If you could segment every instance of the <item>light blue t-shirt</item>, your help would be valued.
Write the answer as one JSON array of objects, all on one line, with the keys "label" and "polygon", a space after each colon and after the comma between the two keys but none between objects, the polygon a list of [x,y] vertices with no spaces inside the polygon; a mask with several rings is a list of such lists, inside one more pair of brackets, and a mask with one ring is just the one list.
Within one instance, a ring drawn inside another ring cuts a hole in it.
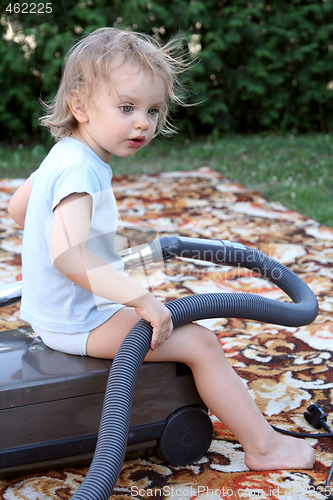
[{"label": "light blue t-shirt", "polygon": [[77,285],[62,274],[53,264],[50,252],[50,229],[52,225],[53,211],[62,199],[73,193],[87,193],[93,197],[93,205],[88,248],[106,262],[121,271],[123,267],[121,259],[115,250],[115,235],[118,225],[118,217],[115,198],[111,187],[112,173],[110,166],[99,158],[91,149],[75,139],[65,138],[55,145],[37,170],[30,177],[32,189],[26,214],[22,248],[22,287],[21,318],[39,328],[53,332],[76,333],[89,331],[103,323],[123,306],[97,296]]}]

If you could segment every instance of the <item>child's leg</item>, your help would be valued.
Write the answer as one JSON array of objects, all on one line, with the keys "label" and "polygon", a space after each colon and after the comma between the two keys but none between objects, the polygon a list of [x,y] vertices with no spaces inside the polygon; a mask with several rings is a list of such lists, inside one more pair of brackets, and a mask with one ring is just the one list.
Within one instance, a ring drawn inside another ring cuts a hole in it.
[{"label": "child's leg", "polygon": [[[214,334],[203,327],[196,324],[190,324],[178,328],[174,331],[169,339],[153,351],[148,352],[145,361],[176,361],[186,363],[192,370],[199,394],[207,406],[231,431],[243,447],[245,454],[245,461],[248,467],[253,470],[294,469],[312,468],[314,461],[314,452],[311,446],[305,441],[280,434],[274,431],[260,412],[246,388],[226,359],[222,348]],[[126,334],[139,318],[133,309],[124,308],[89,335],[87,346],[87,354],[96,357],[114,358],[117,350]]]}]

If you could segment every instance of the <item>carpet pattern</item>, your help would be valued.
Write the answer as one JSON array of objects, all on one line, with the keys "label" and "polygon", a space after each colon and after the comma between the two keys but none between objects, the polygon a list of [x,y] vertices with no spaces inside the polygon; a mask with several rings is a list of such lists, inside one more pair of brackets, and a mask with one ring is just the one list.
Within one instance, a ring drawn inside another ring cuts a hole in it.
[{"label": "carpet pattern", "polygon": [[[137,244],[133,226],[139,226],[145,238],[174,234],[182,236],[227,239],[255,247],[291,268],[310,286],[318,298],[320,310],[316,321],[311,325],[299,328],[284,327],[237,319],[205,320],[201,322],[215,331],[231,364],[245,383],[257,404],[270,423],[291,430],[313,432],[313,428],[304,420],[303,413],[310,403],[320,403],[328,415],[328,423],[332,426],[333,414],[331,404],[333,393],[333,318],[333,230],[318,223],[277,203],[269,203],[259,192],[251,191],[228,180],[206,166],[198,170],[139,176],[115,176],[113,186],[118,203],[121,225],[125,228],[119,242],[124,246]],[[122,500],[151,498],[156,499],[256,499],[265,500],[324,499],[329,497],[324,485],[332,459],[333,444],[330,438],[308,440],[316,449],[316,463],[312,471],[299,470],[264,472],[252,472],[245,467],[243,449],[227,429],[211,414],[214,427],[214,438],[210,449],[198,462],[186,467],[174,467],[164,463],[155,455],[126,461],[111,498]],[[138,270],[131,271],[131,275],[152,289],[157,297],[164,301],[195,293],[216,292],[250,292],[281,300],[285,298],[282,292],[250,271],[179,259],[152,265],[148,274]],[[69,499],[87,472],[87,467],[64,469],[0,480],[0,499],[22,500]],[[5,212],[10,195],[22,181],[1,179],[0,184],[0,283],[10,283],[20,278],[20,255],[21,233]],[[0,332],[22,325],[16,304],[0,310]]]}]

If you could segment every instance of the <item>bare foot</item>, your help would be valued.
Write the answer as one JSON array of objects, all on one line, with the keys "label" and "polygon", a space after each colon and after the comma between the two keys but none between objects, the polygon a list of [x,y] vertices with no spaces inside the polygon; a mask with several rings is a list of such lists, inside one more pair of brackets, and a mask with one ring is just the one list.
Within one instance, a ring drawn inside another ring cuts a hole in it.
[{"label": "bare foot", "polygon": [[288,469],[312,469],[315,461],[315,454],[313,448],[305,440],[284,435],[274,431],[271,438],[267,444],[257,448],[245,451],[245,463],[250,470],[260,471],[265,470]]}]

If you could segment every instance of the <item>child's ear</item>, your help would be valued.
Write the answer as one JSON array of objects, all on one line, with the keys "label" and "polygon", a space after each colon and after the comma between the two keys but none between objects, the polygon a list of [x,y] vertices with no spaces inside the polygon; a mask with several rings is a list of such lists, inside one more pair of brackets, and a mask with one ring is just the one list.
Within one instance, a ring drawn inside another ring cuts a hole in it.
[{"label": "child's ear", "polygon": [[85,102],[84,95],[74,88],[70,93],[70,97],[68,99],[68,105],[73,115],[79,123],[86,123],[88,120],[87,107]]}]

